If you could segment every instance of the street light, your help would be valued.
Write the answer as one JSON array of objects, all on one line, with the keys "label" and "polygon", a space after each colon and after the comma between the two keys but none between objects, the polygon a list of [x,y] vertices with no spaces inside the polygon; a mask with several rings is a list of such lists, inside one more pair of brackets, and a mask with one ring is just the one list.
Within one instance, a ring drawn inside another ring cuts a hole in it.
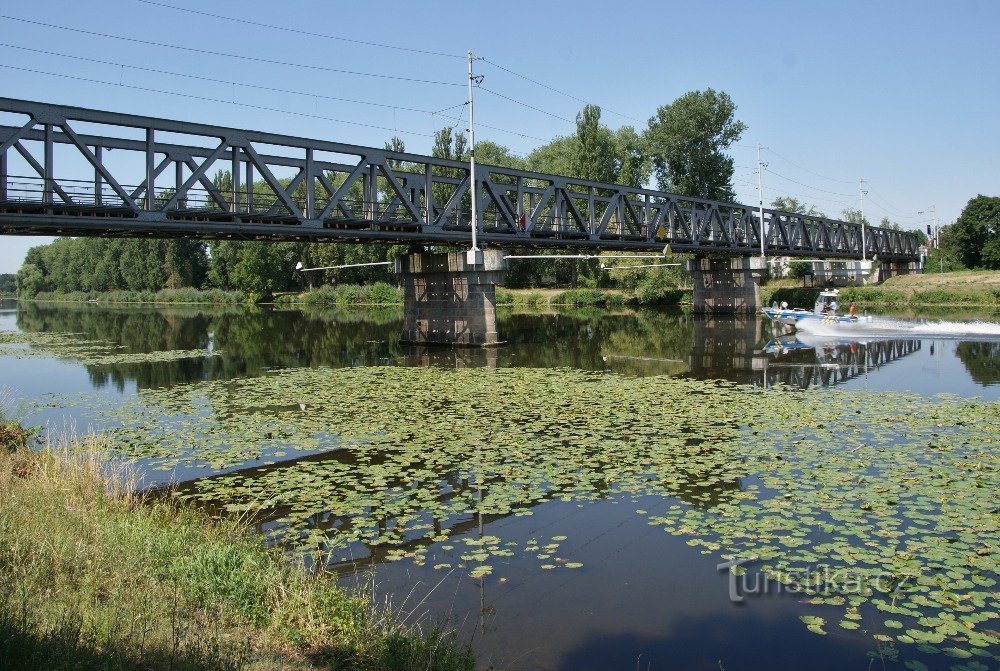
[{"label": "street light", "polygon": [[939,253],[940,266],[939,273],[943,275],[943,256],[940,252],[940,244],[939,233],[940,229],[936,212],[936,204],[932,204],[926,211],[918,211],[918,214],[923,214],[928,213],[932,214],[932,220],[934,223],[934,232],[932,240],[933,248],[938,249]]}]

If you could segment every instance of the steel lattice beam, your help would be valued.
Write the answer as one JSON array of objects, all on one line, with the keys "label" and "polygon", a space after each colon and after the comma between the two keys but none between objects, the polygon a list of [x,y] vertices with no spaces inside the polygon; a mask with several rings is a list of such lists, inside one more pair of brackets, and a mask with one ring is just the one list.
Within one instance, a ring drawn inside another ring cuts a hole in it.
[{"label": "steel lattice beam", "polygon": [[[466,163],[354,145],[13,99],[0,98],[0,113],[16,122],[0,126],[0,234],[168,237],[461,244],[470,240],[470,170]],[[657,250],[668,244],[675,251],[753,255],[761,249],[761,227],[757,208],[533,172],[478,165],[472,188],[477,189],[479,240],[498,246]],[[767,254],[852,259],[862,259],[860,224],[764,209],[764,238]],[[866,257],[902,261],[918,260],[917,238],[913,233],[870,227],[865,230]],[[222,169],[231,175],[226,185],[213,182],[213,174]]]}]

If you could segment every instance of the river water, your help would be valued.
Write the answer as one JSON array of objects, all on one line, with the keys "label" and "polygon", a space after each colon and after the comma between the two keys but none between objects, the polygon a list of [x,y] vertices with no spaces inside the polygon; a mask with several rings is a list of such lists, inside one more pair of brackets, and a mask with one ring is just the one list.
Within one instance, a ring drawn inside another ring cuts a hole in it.
[{"label": "river water", "polygon": [[[240,416],[241,401],[261,383],[287,375],[338,375],[337,370],[382,371],[384,367],[430,368],[457,372],[483,370],[529,375],[511,382],[528,403],[534,371],[548,370],[575,386],[579,371],[662,384],[664,378],[695,385],[720,379],[750,390],[795,389],[822,395],[898,392],[929,399],[940,393],[990,404],[1000,400],[1000,325],[990,334],[995,317],[973,314],[896,317],[915,329],[863,340],[775,333],[761,319],[701,318],[679,312],[572,311],[544,314],[499,313],[503,347],[486,350],[425,349],[400,345],[401,315],[398,311],[344,311],[67,306],[5,303],[0,306],[0,331],[22,332],[27,340],[0,350],[0,387],[25,403],[19,412],[25,421],[80,432],[140,421],[112,411],[140,400],[150,417],[165,407],[150,400],[189,394],[196,409],[178,420],[174,409],[161,411],[172,428],[190,427],[185,444],[196,452],[199,439],[220,431],[218,422],[246,423],[247,445],[262,444],[256,454],[233,453],[231,443],[213,459],[179,458],[168,469],[143,472],[143,486],[174,484],[182,495],[213,491],[213,476],[234,473],[248,490],[270,477],[312,484],[331,464],[343,470],[336,487],[353,487],[360,470],[388,492],[418,491],[430,476],[438,494],[432,530],[399,532],[392,543],[369,542],[360,536],[327,545],[323,560],[347,584],[359,584],[392,601],[401,618],[424,627],[443,620],[474,647],[482,669],[791,669],[931,668],[961,661],[896,642],[888,648],[872,636],[871,613],[861,609],[865,626],[856,630],[827,626],[824,636],[808,631],[802,620],[820,612],[796,593],[775,589],[734,600],[734,576],[719,568],[725,548],[712,552],[654,528],[647,512],[669,505],[705,512],[768,483],[756,476],[689,478],[687,495],[642,487],[616,488],[621,464],[598,463],[616,478],[579,496],[580,486],[559,487],[558,459],[544,467],[551,469],[544,492],[508,514],[483,511],[483,481],[452,465],[439,474],[426,464],[401,476],[400,466],[386,467],[388,457],[350,452],[345,437],[308,429],[317,449],[300,457],[272,443],[271,429]],[[258,529],[274,542],[288,543],[289,504],[257,515]],[[309,509],[326,541],[357,523],[357,516],[314,509]],[[385,535],[419,510],[380,514],[376,532]],[[455,408],[453,432],[476,431],[477,414]],[[994,669],[992,638],[975,646],[974,662]],[[566,401],[566,415],[602,414],[600,398],[589,405]],[[427,420],[404,404],[392,411],[400,424]],[[489,555],[490,572],[468,572],[481,548]],[[450,504],[463,496],[480,504],[479,513]],[[705,408],[708,418],[725,421],[726,408]],[[225,504],[204,495],[208,509],[224,513]],[[299,404],[304,415],[313,402],[306,387]],[[451,373],[437,373],[431,384],[449,384]],[[274,413],[284,418],[290,410],[276,400]],[[218,399],[224,391],[232,396],[225,412]],[[140,463],[154,463],[154,454],[139,453]],[[95,354],[87,342],[114,349]],[[366,501],[365,513],[374,516],[375,504]],[[996,547],[995,525],[986,541]],[[44,341],[45,334],[57,334],[64,340]],[[966,335],[975,321],[979,335]]]}]

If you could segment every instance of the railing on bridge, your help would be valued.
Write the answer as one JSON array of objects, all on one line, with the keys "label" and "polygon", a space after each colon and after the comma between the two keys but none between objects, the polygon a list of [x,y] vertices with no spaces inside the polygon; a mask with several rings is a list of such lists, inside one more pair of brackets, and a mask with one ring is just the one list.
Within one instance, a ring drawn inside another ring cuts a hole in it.
[{"label": "railing on bridge", "polygon": [[[411,243],[462,243],[470,238],[470,170],[466,163],[375,148],[5,98],[0,98],[0,234],[140,236],[291,240],[384,241]],[[761,226],[757,208],[533,172],[476,165],[479,240],[504,247],[536,246],[658,250],[667,244],[676,251],[749,255],[761,253]],[[767,254],[861,259],[863,239],[867,259],[917,260],[917,239],[913,233],[869,227],[824,218],[764,209],[764,244]]]}]

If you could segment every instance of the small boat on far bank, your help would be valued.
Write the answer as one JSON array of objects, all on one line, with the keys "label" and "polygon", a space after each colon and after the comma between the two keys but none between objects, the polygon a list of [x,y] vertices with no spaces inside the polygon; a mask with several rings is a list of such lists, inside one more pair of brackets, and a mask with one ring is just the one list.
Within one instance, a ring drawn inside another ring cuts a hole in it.
[{"label": "small boat on far bank", "polygon": [[849,315],[839,314],[839,289],[829,289],[820,292],[814,307],[812,311],[800,308],[788,308],[787,303],[782,303],[780,306],[776,303],[769,307],[762,308],[762,313],[774,322],[806,330],[813,326],[844,328],[846,330],[872,323],[872,317],[868,315]]}]

